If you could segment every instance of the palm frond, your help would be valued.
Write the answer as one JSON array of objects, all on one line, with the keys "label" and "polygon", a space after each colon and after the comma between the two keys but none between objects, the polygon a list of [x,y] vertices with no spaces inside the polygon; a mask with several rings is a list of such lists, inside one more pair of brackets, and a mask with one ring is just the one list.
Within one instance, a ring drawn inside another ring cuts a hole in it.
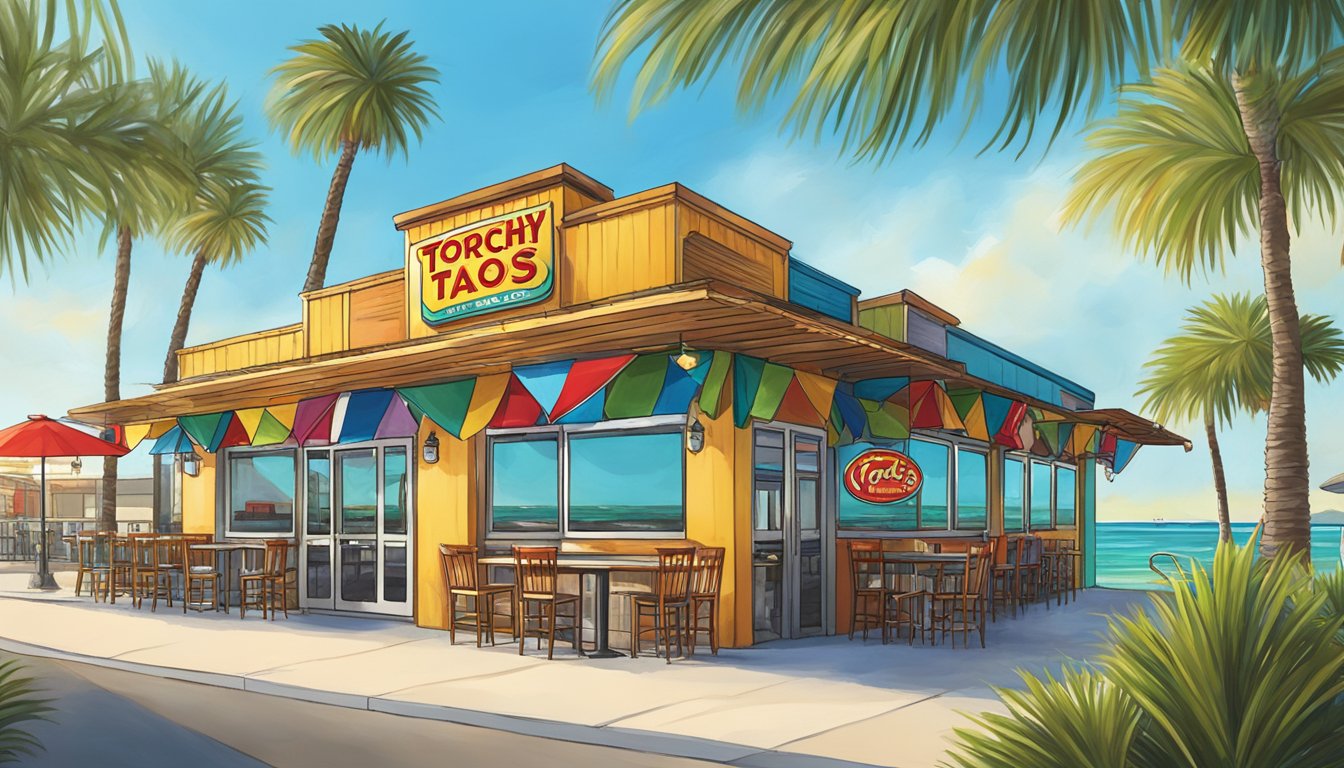
[{"label": "palm frond", "polygon": [[1171,33],[1185,60],[1209,65],[1221,72],[1251,72],[1275,69],[1293,71],[1311,63],[1336,46],[1344,29],[1344,5],[1337,0],[1244,0],[1236,2],[1201,0],[1168,0],[1162,5]]},{"label": "palm frond", "polygon": [[18,762],[21,757],[34,755],[42,749],[41,743],[23,728],[26,723],[51,719],[47,716],[54,711],[49,701],[37,697],[33,679],[22,676],[23,668],[17,660],[10,660],[0,663],[0,763]]},{"label": "palm frond", "polygon": [[204,189],[191,208],[168,233],[170,247],[186,252],[204,252],[208,260],[223,267],[239,262],[252,250],[266,242],[267,226],[271,221],[266,211],[269,188],[254,183],[238,182],[211,186]]}]

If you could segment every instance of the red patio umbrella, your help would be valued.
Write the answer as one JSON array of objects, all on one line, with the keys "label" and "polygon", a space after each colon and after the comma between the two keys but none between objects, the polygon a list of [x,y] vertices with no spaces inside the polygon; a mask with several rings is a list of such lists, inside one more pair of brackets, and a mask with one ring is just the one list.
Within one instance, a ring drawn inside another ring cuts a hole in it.
[{"label": "red patio umbrella", "polygon": [[29,584],[31,588],[51,589],[57,586],[49,572],[45,542],[46,524],[46,459],[58,457],[103,456],[122,456],[130,451],[124,446],[103,440],[77,428],[44,415],[30,415],[26,421],[0,431],[0,457],[41,458],[40,520],[38,558],[38,570]]}]

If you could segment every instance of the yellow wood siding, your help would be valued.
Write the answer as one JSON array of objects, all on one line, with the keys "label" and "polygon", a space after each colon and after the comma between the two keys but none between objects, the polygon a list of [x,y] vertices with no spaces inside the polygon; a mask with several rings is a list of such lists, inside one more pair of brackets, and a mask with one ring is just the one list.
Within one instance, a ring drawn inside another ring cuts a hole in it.
[{"label": "yellow wood siding", "polygon": [[415,621],[419,626],[447,629],[446,587],[442,573],[438,548],[440,543],[465,544],[478,542],[476,480],[478,437],[463,442],[431,425],[422,428],[416,445],[422,445],[431,430],[437,430],[440,441],[440,459],[435,465],[426,464],[417,456],[417,501],[415,513]]},{"label": "yellow wood siding", "polygon": [[[760,240],[745,233],[739,228],[716,216],[711,216],[696,206],[682,205],[677,208],[677,240],[681,242],[692,233],[696,233],[733,251],[747,261],[759,265],[770,277],[770,295],[780,298],[786,298],[788,289],[787,276],[788,271],[787,252],[768,246]],[[728,271],[722,278],[730,281],[735,271]]]},{"label": "yellow wood siding", "polygon": [[[736,432],[751,434],[749,430],[735,430],[729,408],[715,421],[703,415],[699,419],[705,427],[705,446],[699,454],[686,453],[686,496],[687,538],[705,546],[720,546],[725,548],[725,569],[720,596],[719,643],[729,647],[740,644],[743,638],[742,632],[750,627],[750,581],[736,583],[731,577],[735,565],[742,561],[747,562],[750,575],[751,538],[749,528],[745,539],[741,537],[736,518],[740,513],[738,488],[735,480],[734,463],[738,448]],[[747,605],[748,621],[742,625],[738,608]],[[745,497],[749,506],[750,494]]]},{"label": "yellow wood siding", "polygon": [[401,341],[407,339],[406,324],[404,277],[399,278],[350,292],[349,304],[349,341],[352,349]]},{"label": "yellow wood siding", "polygon": [[183,379],[225,371],[299,359],[305,355],[302,325],[295,325],[187,348],[179,353],[179,377]]},{"label": "yellow wood siding", "polygon": [[569,278],[564,285],[563,296],[565,305],[579,304],[678,282],[673,222],[675,218],[674,207],[670,201],[646,208],[616,214],[566,228],[564,234],[565,273]]},{"label": "yellow wood siding", "polygon": [[198,477],[192,477],[182,474],[182,530],[186,533],[216,533],[216,477],[217,457],[213,454],[203,453]]}]

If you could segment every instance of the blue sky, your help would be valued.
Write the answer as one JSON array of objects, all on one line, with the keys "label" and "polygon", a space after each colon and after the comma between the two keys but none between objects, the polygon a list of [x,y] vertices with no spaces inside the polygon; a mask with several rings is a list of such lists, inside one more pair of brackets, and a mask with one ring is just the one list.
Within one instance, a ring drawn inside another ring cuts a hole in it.
[{"label": "blue sky", "polygon": [[[626,194],[677,180],[794,241],[795,255],[862,288],[867,297],[911,287],[961,318],[965,326],[1097,391],[1099,406],[1138,407],[1132,396],[1143,359],[1179,324],[1183,310],[1215,290],[1260,290],[1254,242],[1238,253],[1225,274],[1187,288],[1124,250],[1103,227],[1093,233],[1061,228],[1057,213],[1080,155],[1081,141],[1067,135],[1047,155],[977,154],[978,144],[955,145],[956,125],[925,148],[905,151],[881,167],[851,164],[831,145],[789,141],[778,132],[778,104],[760,116],[739,116],[727,77],[629,121],[623,96],[610,105],[596,106],[586,84],[605,3],[263,3],[195,4],[141,0],[123,3],[133,41],[140,56],[176,57],[203,77],[226,80],[267,160],[266,180],[273,188],[271,242],[238,267],[206,274],[188,342],[192,344],[298,320],[298,298],[333,163],[293,156],[264,120],[267,71],[287,54],[284,47],[312,35],[320,24],[338,21],[405,29],[444,77],[433,90],[443,116],[407,160],[360,156],[350,182],[327,282],[332,283],[396,267],[402,263],[402,240],[391,224],[393,214],[563,161]],[[0,344],[8,375],[0,378],[0,423],[99,400],[112,262],[91,236],[72,253],[35,272],[28,286],[0,287]],[[1197,450],[1145,448],[1121,479],[1100,489],[1103,519],[1213,517],[1208,463],[1199,430],[1185,427]],[[123,396],[146,393],[157,379],[189,261],[146,239],[136,245],[125,335]],[[1343,292],[1339,237],[1314,228],[1293,244],[1300,303],[1305,311],[1332,312]],[[1262,478],[1263,420],[1242,419],[1224,438],[1235,517],[1256,518]],[[1344,412],[1331,390],[1311,385],[1308,396],[1313,485],[1344,469]],[[1344,507],[1344,500],[1317,492],[1312,508]],[[148,471],[146,459],[124,461],[131,472]]]}]

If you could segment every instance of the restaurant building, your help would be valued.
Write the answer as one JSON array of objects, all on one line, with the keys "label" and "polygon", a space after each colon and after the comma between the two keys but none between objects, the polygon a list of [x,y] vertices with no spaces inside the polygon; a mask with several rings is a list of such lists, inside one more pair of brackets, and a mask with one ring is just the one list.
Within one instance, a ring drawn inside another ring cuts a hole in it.
[{"label": "restaurant building", "polygon": [[[404,268],[301,294],[301,322],[181,350],[181,380],[142,397],[75,409],[75,418],[118,426],[127,444],[152,443],[157,453],[177,456],[182,528],[229,538],[290,537],[298,542],[302,607],[408,617],[425,627],[446,627],[445,591],[436,549],[440,543],[476,543],[487,553],[505,553],[512,543],[554,543],[568,550],[639,553],[684,540],[727,549],[719,633],[725,647],[844,630],[848,615],[845,542],[854,536],[985,540],[1027,531],[1076,541],[1085,554],[1079,580],[1093,582],[1097,468],[1118,474],[1141,444],[1179,445],[1185,440],[1130,412],[1095,408],[1093,392],[965,330],[954,315],[908,291],[872,298],[792,256],[790,241],[675,183],[624,196],[562,164],[394,216],[406,242]],[[629,619],[612,599],[612,645],[619,645]]]}]

